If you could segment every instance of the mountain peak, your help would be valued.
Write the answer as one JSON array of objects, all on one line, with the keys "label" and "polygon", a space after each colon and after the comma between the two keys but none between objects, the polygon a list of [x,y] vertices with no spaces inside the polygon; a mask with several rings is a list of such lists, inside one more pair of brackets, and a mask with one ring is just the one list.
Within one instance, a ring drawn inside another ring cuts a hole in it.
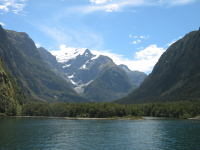
[{"label": "mountain peak", "polygon": [[86,49],[84,53],[90,53],[92,52],[88,49]]},{"label": "mountain peak", "polygon": [[84,53],[83,52],[83,56],[89,57],[93,57],[94,56],[89,49],[86,49]]},{"label": "mountain peak", "polygon": [[0,25],[0,30],[3,30],[3,28],[1,24]]},{"label": "mountain peak", "polygon": [[117,66],[121,67],[120,68],[127,72],[131,71],[128,67],[128,66],[121,64]]},{"label": "mountain peak", "polygon": [[0,41],[3,40],[5,40],[6,33],[1,24],[0,27]]},{"label": "mountain peak", "polygon": [[58,50],[50,51],[51,54],[55,56],[58,62],[63,63],[67,62],[71,59],[75,59],[78,55],[82,55],[84,54],[86,49],[84,48],[77,48],[67,47],[63,46],[62,48],[61,46],[61,50]]}]

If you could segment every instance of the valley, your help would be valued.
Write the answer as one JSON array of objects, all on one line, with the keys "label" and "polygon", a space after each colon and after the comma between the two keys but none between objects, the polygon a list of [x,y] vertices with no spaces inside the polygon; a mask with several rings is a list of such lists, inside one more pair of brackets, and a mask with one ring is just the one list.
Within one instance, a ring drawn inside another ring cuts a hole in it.
[{"label": "valley", "polygon": [[[1,72],[2,76],[1,91],[1,113],[8,115],[43,116],[81,117],[98,118],[120,117],[133,116],[146,116],[184,118],[194,117],[199,115],[199,98],[198,81],[199,67],[198,63],[200,36],[200,31],[194,31],[190,33],[170,46],[166,52],[161,57],[151,73],[148,76],[144,73],[137,71],[131,71],[126,65],[116,65],[111,58],[101,55],[95,55],[88,49],[73,49],[69,52],[65,51],[53,51],[49,52],[44,47],[37,48],[34,43],[26,33],[12,31],[1,28],[1,50]],[[136,103],[136,105],[126,105]],[[191,51],[195,52],[194,56]],[[77,102],[82,104],[76,104]]]}]

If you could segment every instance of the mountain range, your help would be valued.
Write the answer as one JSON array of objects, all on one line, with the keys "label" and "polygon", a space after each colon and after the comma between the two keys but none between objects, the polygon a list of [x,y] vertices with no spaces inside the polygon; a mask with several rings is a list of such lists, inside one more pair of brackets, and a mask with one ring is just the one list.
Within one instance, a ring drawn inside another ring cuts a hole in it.
[{"label": "mountain range", "polygon": [[51,54],[55,56],[58,62],[63,68],[62,74],[64,74],[69,78],[65,80],[70,80],[73,85],[73,87],[77,93],[78,93],[82,96],[87,98],[91,101],[95,102],[112,101],[123,97],[138,87],[143,81],[146,77],[145,73],[137,71],[131,71],[127,66],[123,65],[116,65],[111,58],[101,55],[95,55],[88,49],[75,49],[71,48],[71,50],[61,51],[52,51]]},{"label": "mountain range", "polygon": [[200,44],[200,30],[190,32],[170,46],[160,58],[153,70],[147,77],[145,73],[137,71],[131,71],[126,65],[116,65],[110,57],[106,56],[93,54],[89,49],[75,49],[59,51],[49,51],[42,47],[37,48],[34,42],[26,33],[13,31],[3,29],[0,25],[0,112],[6,112],[9,114],[16,114],[18,106],[28,101],[69,102],[108,102],[119,99],[115,102],[125,104],[152,102],[178,101],[185,100],[200,100]]},{"label": "mountain range", "polygon": [[157,101],[161,102],[166,101],[170,101],[193,100],[200,100],[200,30],[194,31],[187,34],[181,39],[172,44],[161,57],[155,66],[152,72],[139,87],[133,92],[124,98],[116,102],[127,104],[134,103],[140,103]]},{"label": "mountain range", "polygon": [[9,30],[4,30],[0,25],[0,56],[6,67],[9,72],[16,81],[21,90],[24,94],[26,96],[26,100],[30,100],[53,101],[69,101],[74,102],[83,101],[86,99],[79,96],[78,95],[63,78],[55,74],[55,72],[51,70],[50,66],[42,59],[40,54],[35,44],[29,36],[25,33],[21,32],[17,32]]},{"label": "mountain range", "polygon": [[[34,42],[26,33],[13,31],[3,29],[0,25],[0,57],[8,73],[18,88],[21,95],[20,101],[23,102],[34,100],[54,102],[58,101],[71,102],[94,102],[111,101],[123,97],[139,86],[146,76],[144,73],[130,70],[125,66],[121,65],[119,66],[114,63],[110,57],[99,55],[101,56],[93,55],[89,49],[77,49],[74,51],[68,51],[63,54],[58,56],[55,52],[50,53],[49,51],[44,48],[37,48]],[[14,100],[13,96],[9,96]]]}]

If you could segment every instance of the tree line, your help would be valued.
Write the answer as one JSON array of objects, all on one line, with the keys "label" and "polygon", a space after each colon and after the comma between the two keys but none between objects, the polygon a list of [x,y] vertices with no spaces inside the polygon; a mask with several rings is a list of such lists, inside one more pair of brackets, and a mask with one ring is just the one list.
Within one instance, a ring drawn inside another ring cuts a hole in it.
[{"label": "tree line", "polygon": [[128,105],[124,105],[113,103],[56,103],[36,102],[32,102],[22,105],[21,111],[21,115],[28,116],[44,116],[67,117],[77,117],[100,118],[120,117],[143,116],[163,117],[178,118],[187,118],[194,117],[200,115],[200,101],[182,101],[178,102],[172,102],[154,103],[138,104]]}]

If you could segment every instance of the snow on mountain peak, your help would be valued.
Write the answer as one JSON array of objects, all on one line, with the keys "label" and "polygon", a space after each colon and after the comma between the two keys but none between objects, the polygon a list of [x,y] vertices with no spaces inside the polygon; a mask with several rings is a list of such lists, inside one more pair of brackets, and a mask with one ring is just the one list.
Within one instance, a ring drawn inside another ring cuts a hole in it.
[{"label": "snow on mountain peak", "polygon": [[[92,54],[90,50],[86,48],[80,48],[66,47],[66,45],[61,45],[60,48],[60,50],[54,50],[49,52],[56,57],[57,61],[61,63],[65,63],[69,61],[70,59],[74,59],[78,56],[81,55],[87,57],[91,57],[91,60],[97,59],[99,56],[99,54],[96,55]],[[63,66],[65,69],[65,67],[69,67],[68,65],[67,66]]]},{"label": "snow on mountain peak", "polygon": [[80,48],[66,47],[65,45],[61,45],[60,48],[60,50],[50,51],[52,55],[54,55],[56,58],[58,62],[63,63],[68,61],[68,60],[76,58],[78,55],[83,55],[87,49],[85,48]]}]

